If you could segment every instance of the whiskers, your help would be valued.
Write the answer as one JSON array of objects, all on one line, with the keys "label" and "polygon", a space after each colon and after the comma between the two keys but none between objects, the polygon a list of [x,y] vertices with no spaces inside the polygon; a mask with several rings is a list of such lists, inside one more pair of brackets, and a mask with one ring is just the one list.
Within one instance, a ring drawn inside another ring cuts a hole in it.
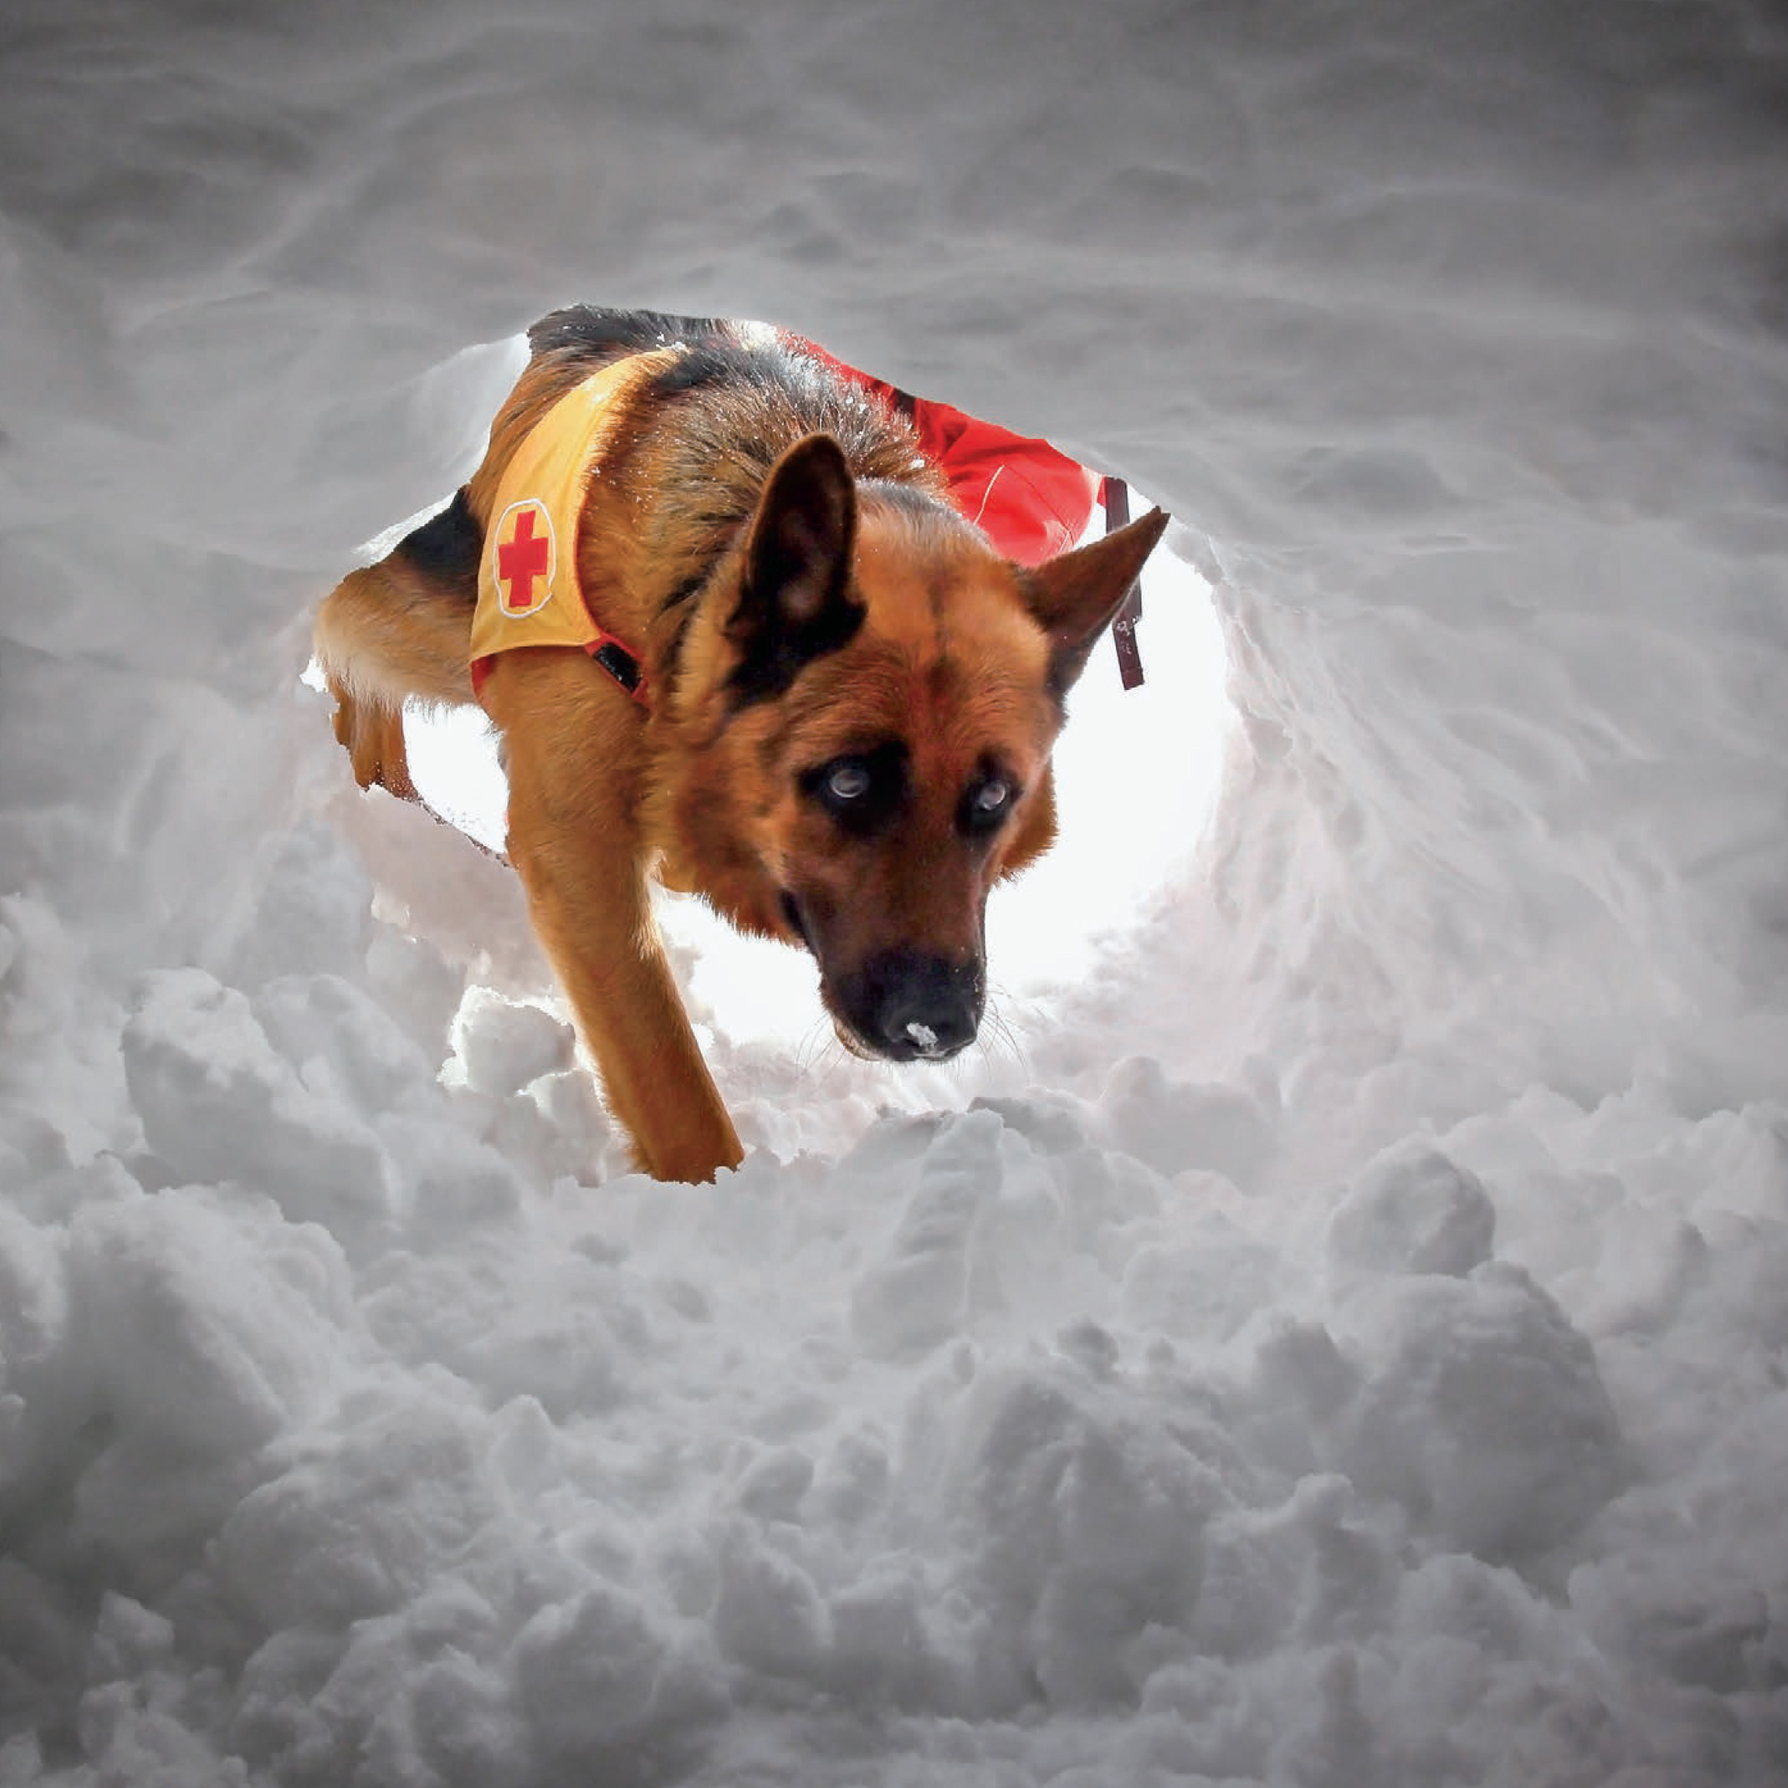
[{"label": "whiskers", "polygon": [[1011,997],[1004,987],[993,985],[989,989],[974,1052],[988,1066],[1008,1064],[1026,1078],[1031,1077],[1031,1065],[1018,1030],[1007,1012]]},{"label": "whiskers", "polygon": [[837,1036],[836,1029],[829,1017],[823,1015],[813,1021],[791,1052],[795,1076],[801,1079],[819,1076],[847,1063],[850,1058]]}]

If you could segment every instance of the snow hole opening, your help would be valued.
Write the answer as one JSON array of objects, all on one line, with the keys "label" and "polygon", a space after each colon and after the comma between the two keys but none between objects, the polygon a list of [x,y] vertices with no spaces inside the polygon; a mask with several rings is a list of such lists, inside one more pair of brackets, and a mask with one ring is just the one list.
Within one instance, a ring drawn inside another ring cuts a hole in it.
[{"label": "snow hole opening", "polygon": [[[1178,519],[1143,571],[1136,637],[1146,676],[1138,688],[1124,689],[1111,637],[1103,638],[1068,700],[1068,721],[1053,753],[1059,820],[1058,837],[1047,855],[989,896],[986,927],[991,1016],[1015,1032],[1048,1021],[1058,996],[1096,976],[1100,959],[1191,874],[1214,813],[1236,714],[1227,692],[1227,656],[1210,584],[1175,547],[1187,538]],[[654,888],[654,908],[679,978],[704,1023],[733,1041],[801,1046],[830,1029],[806,953],[738,933],[700,898]],[[492,852],[504,848],[507,790],[495,731],[477,706],[444,708],[414,701],[405,706],[405,730],[412,781],[435,815]],[[358,555],[372,563],[433,511],[431,506],[381,534]],[[1131,515],[1144,514],[1154,499],[1131,486]],[[1106,513],[1098,507],[1083,541],[1105,531]],[[509,345],[516,368],[526,360],[525,337]],[[306,680],[322,686],[313,663]]]}]

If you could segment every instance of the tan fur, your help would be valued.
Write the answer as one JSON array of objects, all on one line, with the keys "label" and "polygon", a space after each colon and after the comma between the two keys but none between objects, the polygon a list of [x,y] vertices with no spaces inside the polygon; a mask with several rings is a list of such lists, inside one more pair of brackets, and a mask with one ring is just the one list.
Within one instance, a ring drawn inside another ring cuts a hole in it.
[{"label": "tan fur", "polygon": [[[510,787],[509,844],[536,926],[642,1166],[659,1178],[701,1180],[741,1159],[737,1134],[701,1057],[650,919],[647,876],[702,894],[739,928],[813,948],[824,998],[851,1047],[871,1050],[844,990],[866,965],[904,951],[978,976],[986,892],[1048,847],[1056,826],[1048,757],[1061,720],[1059,696],[1166,525],[1161,513],[1030,573],[1005,561],[941,499],[945,482],[894,418],[856,414],[865,400],[845,392],[820,400],[723,378],[667,394],[648,381],[630,392],[621,448],[592,477],[582,514],[578,570],[590,612],[643,656],[653,696],[646,712],[577,649],[525,648],[493,658],[481,700],[501,734]],[[401,546],[377,565],[351,574],[322,605],[316,639],[358,782],[410,793],[400,716],[406,694],[449,704],[473,699],[466,664],[472,610],[466,590],[422,573]],[[765,636],[751,632],[745,596],[788,551],[796,556],[776,612],[790,626],[846,603],[867,611],[848,642],[805,660],[784,689],[742,701],[735,678]],[[495,422],[490,449],[464,496],[481,532],[507,459],[545,409],[612,352],[573,345],[539,351]],[[819,765],[898,740],[908,778],[897,824],[855,836],[803,786]],[[992,838],[965,836],[962,804],[990,763],[1023,794]]]}]

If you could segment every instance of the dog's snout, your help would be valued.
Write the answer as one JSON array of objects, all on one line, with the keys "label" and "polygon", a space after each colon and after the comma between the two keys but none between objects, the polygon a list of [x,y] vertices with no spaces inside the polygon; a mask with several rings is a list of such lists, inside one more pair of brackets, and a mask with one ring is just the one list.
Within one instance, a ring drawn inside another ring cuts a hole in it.
[{"label": "dog's snout", "polygon": [[943,958],[911,950],[895,950],[871,959],[845,989],[845,1007],[852,1029],[879,1054],[898,1061],[947,1059],[962,1050],[976,1035],[985,996],[981,962],[953,963]]}]

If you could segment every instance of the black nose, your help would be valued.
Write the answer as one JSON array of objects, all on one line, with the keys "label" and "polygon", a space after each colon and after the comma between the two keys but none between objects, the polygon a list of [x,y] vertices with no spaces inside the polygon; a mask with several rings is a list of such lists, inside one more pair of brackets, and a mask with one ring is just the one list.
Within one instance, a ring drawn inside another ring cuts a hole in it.
[{"label": "black nose", "polygon": [[984,1001],[984,980],[980,960],[959,964],[906,948],[872,957],[844,988],[844,1005],[850,1026],[879,1054],[893,1060],[943,1060],[961,1051],[975,1037]]}]

